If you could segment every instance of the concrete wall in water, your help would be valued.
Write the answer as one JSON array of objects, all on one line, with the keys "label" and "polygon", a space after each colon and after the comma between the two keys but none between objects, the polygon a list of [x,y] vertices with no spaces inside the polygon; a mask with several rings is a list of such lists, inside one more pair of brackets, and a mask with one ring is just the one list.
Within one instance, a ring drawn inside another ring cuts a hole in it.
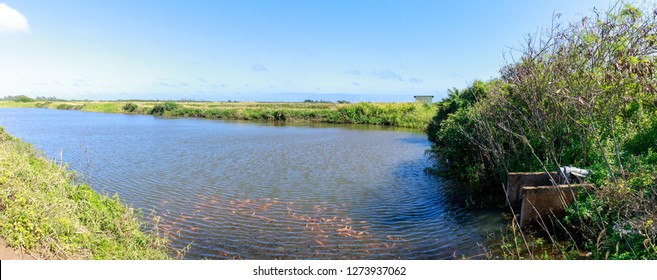
[{"label": "concrete wall in water", "polygon": [[512,207],[517,208],[521,207],[522,197],[522,186],[544,186],[555,185],[554,180],[558,177],[556,172],[547,173],[543,172],[514,172],[512,173],[508,173],[507,189],[506,192],[508,201]]},{"label": "concrete wall in water", "polygon": [[527,226],[536,223],[547,223],[556,217],[561,217],[565,214],[565,210],[576,201],[577,193],[584,188],[593,188],[592,184],[574,184],[566,185],[556,183],[564,180],[558,178],[556,172],[548,173],[544,172],[538,173],[509,173],[506,191],[509,204],[515,209],[520,209],[520,226]]}]

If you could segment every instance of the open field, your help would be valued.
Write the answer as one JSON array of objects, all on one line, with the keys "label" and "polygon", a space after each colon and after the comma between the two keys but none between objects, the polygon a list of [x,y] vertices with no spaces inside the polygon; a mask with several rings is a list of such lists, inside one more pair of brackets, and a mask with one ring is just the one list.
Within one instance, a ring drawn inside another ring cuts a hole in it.
[{"label": "open field", "polygon": [[422,103],[365,103],[342,104],[312,102],[296,103],[230,102],[204,102],[140,101],[30,101],[26,102],[6,101],[0,101],[0,107],[25,108],[43,108],[111,113],[146,114],[169,117],[193,117],[214,119],[259,121],[274,122],[311,123],[356,124],[385,125],[400,127],[416,128],[426,130],[428,124],[435,112],[435,106]]}]

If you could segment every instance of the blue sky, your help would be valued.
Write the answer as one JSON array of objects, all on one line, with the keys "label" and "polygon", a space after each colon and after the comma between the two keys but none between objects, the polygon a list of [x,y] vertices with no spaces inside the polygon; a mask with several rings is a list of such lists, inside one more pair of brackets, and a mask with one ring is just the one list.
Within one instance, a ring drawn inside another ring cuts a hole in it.
[{"label": "blue sky", "polygon": [[0,95],[53,96],[78,99],[124,99],[133,98],[227,100],[296,101],[315,99],[362,101],[411,101],[414,95],[434,95],[439,99],[445,96],[448,88],[463,88],[476,79],[487,80],[498,76],[498,70],[510,60],[510,48],[521,46],[526,36],[550,25],[553,13],[563,13],[561,21],[571,21],[590,14],[593,8],[608,9],[610,1],[391,1],[286,1],[218,1],[118,0],[106,1],[84,0],[0,0]]}]

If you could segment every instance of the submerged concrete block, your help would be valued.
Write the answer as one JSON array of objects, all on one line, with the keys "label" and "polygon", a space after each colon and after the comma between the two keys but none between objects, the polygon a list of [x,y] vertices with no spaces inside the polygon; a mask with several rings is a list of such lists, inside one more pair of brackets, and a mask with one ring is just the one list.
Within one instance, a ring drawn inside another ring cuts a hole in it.
[{"label": "submerged concrete block", "polygon": [[552,217],[560,217],[564,215],[567,207],[574,203],[578,192],[585,188],[593,188],[592,184],[582,184],[581,178],[575,178],[575,182],[571,181],[571,185],[565,184],[560,184],[566,180],[555,172],[515,172],[513,173],[508,173],[508,180],[506,186],[506,193],[509,205],[516,210],[520,209],[520,226],[526,226],[542,220],[545,222]]},{"label": "submerged concrete block", "polygon": [[576,192],[567,186],[557,185],[559,186],[530,186],[522,188],[522,197],[523,197],[520,214],[520,222],[521,226],[525,226],[545,218],[552,216],[561,216],[565,214],[565,209],[576,199]]},{"label": "submerged concrete block", "polygon": [[508,179],[506,187],[506,193],[509,204],[514,208],[520,208],[522,200],[522,188],[525,186],[542,186],[557,185],[553,180],[557,180],[557,172],[552,172],[548,173],[544,172],[514,172],[512,173],[508,173]]}]

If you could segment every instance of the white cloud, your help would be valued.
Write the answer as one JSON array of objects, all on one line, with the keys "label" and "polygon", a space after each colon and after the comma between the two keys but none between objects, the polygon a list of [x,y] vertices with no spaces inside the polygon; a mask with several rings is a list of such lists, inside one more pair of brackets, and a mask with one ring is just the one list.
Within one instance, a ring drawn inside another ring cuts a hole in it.
[{"label": "white cloud", "polygon": [[25,33],[29,33],[30,29],[27,20],[25,16],[16,10],[3,3],[0,3],[0,34]]},{"label": "white cloud", "polygon": [[267,72],[269,71],[267,67],[261,64],[253,64],[251,68],[253,70],[251,71],[262,72]]},{"label": "white cloud", "polygon": [[362,75],[362,72],[359,70],[349,70],[345,72],[346,74],[358,76]]},{"label": "white cloud", "polygon": [[373,71],[370,73],[371,75],[379,78],[388,80],[389,79],[395,80],[402,81],[404,80],[401,75],[395,72],[390,69],[385,69],[387,70],[379,71]]}]

